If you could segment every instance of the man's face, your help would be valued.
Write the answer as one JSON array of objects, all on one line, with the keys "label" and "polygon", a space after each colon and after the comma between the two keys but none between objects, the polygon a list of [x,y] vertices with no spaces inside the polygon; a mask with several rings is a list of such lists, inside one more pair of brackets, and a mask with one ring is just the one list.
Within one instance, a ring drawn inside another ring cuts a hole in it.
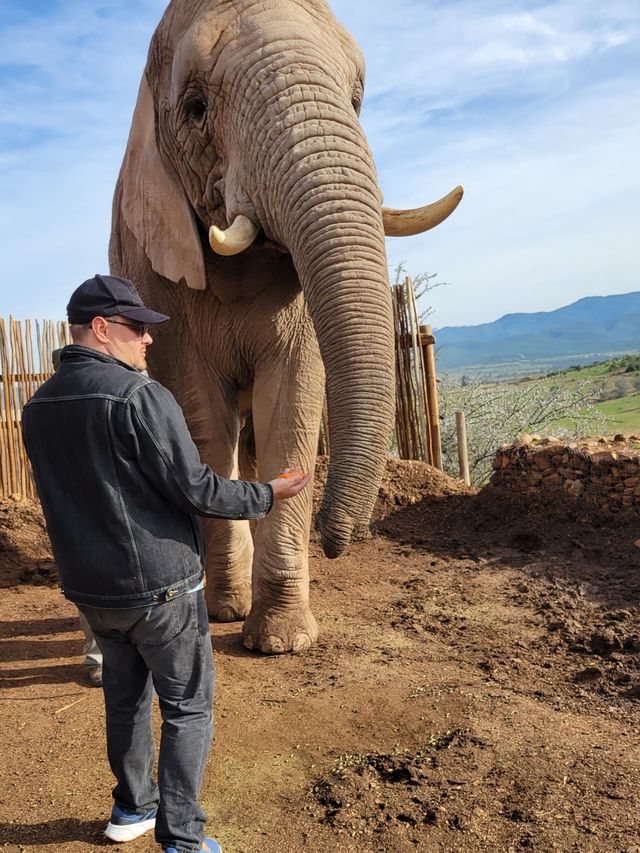
[{"label": "man's face", "polygon": [[154,341],[145,325],[131,319],[117,315],[112,317],[104,318],[106,324],[105,333],[108,339],[105,348],[110,355],[138,370],[143,370],[147,368],[146,353],[147,347]]}]

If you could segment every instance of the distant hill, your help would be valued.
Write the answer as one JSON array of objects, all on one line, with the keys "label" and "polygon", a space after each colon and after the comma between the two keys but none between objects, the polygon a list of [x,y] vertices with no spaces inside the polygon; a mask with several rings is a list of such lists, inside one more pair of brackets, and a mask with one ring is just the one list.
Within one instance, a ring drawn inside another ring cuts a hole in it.
[{"label": "distant hill", "polygon": [[446,327],[435,330],[438,352],[439,369],[459,369],[463,367],[493,367],[503,364],[520,362],[526,371],[528,363],[561,361],[575,355],[582,363],[603,359],[615,354],[640,350],[640,291],[627,294],[584,298],[567,306],[547,312],[508,314],[493,322],[474,326]]}]

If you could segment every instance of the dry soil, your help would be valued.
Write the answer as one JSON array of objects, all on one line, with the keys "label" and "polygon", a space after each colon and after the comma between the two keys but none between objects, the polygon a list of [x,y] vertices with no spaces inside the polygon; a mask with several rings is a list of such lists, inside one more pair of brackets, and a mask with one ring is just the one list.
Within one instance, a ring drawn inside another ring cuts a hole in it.
[{"label": "dry soil", "polygon": [[[311,552],[311,596],[321,629],[320,641],[304,656],[263,657],[242,649],[239,624],[211,625],[217,670],[216,737],[205,779],[203,801],[225,853],[300,853],[504,851],[640,853],[640,560],[638,515],[602,517],[559,495],[527,500],[495,490],[473,491],[419,463],[391,463],[379,499],[373,537],[336,561],[325,560],[314,541]],[[39,507],[23,500],[0,500],[0,768],[0,849],[7,851],[90,851],[110,846],[101,833],[109,812],[112,780],[105,756],[102,691],[84,685],[80,651],[82,638],[73,607],[60,594]],[[128,844],[130,853],[158,850],[151,836]],[[320,493],[327,462],[319,461],[315,492]]]}]

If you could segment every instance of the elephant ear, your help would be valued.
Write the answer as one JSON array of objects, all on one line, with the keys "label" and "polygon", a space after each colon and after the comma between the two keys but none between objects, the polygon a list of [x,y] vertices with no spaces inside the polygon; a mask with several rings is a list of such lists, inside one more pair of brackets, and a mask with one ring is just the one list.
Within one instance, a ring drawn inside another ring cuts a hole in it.
[{"label": "elephant ear", "polygon": [[204,290],[206,285],[204,256],[193,210],[178,178],[172,169],[163,162],[156,140],[156,119],[152,94],[145,75],[143,75],[121,172],[122,199],[121,210],[127,225],[146,254],[155,272],[174,282],[184,281],[191,289]]}]

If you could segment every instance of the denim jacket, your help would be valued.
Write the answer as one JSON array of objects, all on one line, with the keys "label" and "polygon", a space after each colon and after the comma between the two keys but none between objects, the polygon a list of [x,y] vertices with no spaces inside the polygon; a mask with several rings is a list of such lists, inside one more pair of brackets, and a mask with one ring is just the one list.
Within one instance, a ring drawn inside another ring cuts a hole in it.
[{"label": "denim jacket", "polygon": [[72,345],[62,349],[60,368],[31,398],[23,410],[23,436],[32,467],[64,593],[73,602],[89,606],[115,608],[144,606],[169,599],[192,588],[202,577],[204,555],[199,520],[196,516],[238,519],[260,518],[271,510],[274,490],[267,484],[222,479],[201,461],[178,403],[166,388],[119,360],[88,347]]}]

